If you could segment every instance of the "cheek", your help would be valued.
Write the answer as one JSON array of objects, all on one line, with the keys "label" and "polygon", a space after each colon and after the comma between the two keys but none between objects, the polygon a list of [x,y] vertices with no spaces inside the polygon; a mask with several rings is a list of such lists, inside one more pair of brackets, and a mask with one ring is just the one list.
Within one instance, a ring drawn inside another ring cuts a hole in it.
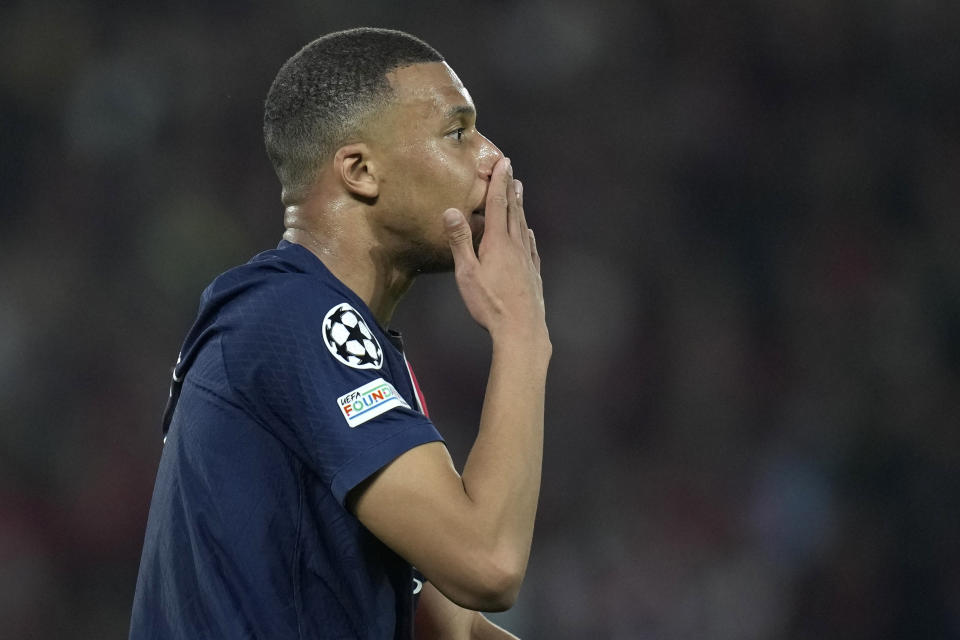
[{"label": "cheek", "polygon": [[393,169],[389,176],[391,200],[398,208],[414,210],[414,216],[453,206],[460,208],[475,204],[477,177],[476,163],[467,150],[452,148],[442,141],[428,143],[404,145],[394,158]]},{"label": "cheek", "polygon": [[436,153],[423,168],[419,181],[421,187],[434,198],[442,198],[444,206],[463,206],[473,187],[474,182],[473,178],[474,172],[462,162],[441,153]]}]

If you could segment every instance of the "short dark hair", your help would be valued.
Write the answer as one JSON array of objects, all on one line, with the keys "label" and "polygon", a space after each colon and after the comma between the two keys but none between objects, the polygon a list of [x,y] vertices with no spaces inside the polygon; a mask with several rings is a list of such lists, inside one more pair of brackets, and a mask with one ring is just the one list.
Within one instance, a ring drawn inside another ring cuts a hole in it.
[{"label": "short dark hair", "polygon": [[442,62],[444,58],[425,42],[407,33],[390,29],[358,28],[327,34],[307,44],[281,67],[266,96],[263,127],[266,149],[283,188],[284,196],[295,196],[312,182],[321,163],[332,155],[339,146],[358,131],[372,114],[389,99],[393,93],[385,74],[395,69],[419,63]]}]

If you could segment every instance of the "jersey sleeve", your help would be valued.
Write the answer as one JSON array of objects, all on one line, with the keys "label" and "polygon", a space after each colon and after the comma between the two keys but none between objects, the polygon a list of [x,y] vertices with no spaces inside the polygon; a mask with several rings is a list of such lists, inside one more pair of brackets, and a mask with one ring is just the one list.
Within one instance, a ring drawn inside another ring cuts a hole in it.
[{"label": "jersey sleeve", "polygon": [[292,276],[279,285],[257,286],[245,294],[246,303],[223,315],[223,359],[230,388],[240,404],[324,482],[342,505],[350,490],[410,448],[443,439],[428,418],[416,410],[409,385],[397,365],[403,358],[357,309],[310,277]]}]

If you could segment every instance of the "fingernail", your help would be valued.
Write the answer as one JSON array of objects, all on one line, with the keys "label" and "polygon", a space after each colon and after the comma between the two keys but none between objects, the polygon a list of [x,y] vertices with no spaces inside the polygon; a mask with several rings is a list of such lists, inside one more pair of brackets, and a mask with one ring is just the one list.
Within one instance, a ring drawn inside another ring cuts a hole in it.
[{"label": "fingernail", "polygon": [[506,163],[506,170],[509,176],[513,176],[512,164],[511,159],[507,158],[505,159]]},{"label": "fingernail", "polygon": [[515,190],[517,199],[522,199],[523,191],[523,183],[519,180],[515,180]]},{"label": "fingernail", "polygon": [[443,216],[445,225],[450,228],[456,227],[459,223],[462,217],[458,211],[454,209],[449,209],[444,212]]}]

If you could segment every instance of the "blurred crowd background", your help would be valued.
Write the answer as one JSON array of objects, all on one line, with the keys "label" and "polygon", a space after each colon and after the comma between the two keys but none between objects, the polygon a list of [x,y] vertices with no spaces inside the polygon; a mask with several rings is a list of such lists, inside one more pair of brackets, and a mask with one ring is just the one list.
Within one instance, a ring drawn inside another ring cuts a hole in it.
[{"label": "blurred crowd background", "polygon": [[[743,0],[727,4],[688,0],[276,2],[77,2],[34,0],[0,5],[0,635],[4,638],[125,638],[152,484],[161,450],[160,423],[170,371],[204,286],[216,274],[277,243],[282,230],[278,187],[260,138],[262,101],[278,67],[304,43],[330,30],[361,25],[397,27],[419,35],[443,52],[474,95],[481,130],[512,157],[541,251],[554,353],[549,387],[543,491],[531,563],[519,603],[497,619],[526,638],[670,639],[959,638],[960,627],[960,3],[898,0]],[[417,282],[397,316],[437,423],[460,464],[474,436],[489,356],[487,338],[464,311],[450,277],[433,275]]]}]

